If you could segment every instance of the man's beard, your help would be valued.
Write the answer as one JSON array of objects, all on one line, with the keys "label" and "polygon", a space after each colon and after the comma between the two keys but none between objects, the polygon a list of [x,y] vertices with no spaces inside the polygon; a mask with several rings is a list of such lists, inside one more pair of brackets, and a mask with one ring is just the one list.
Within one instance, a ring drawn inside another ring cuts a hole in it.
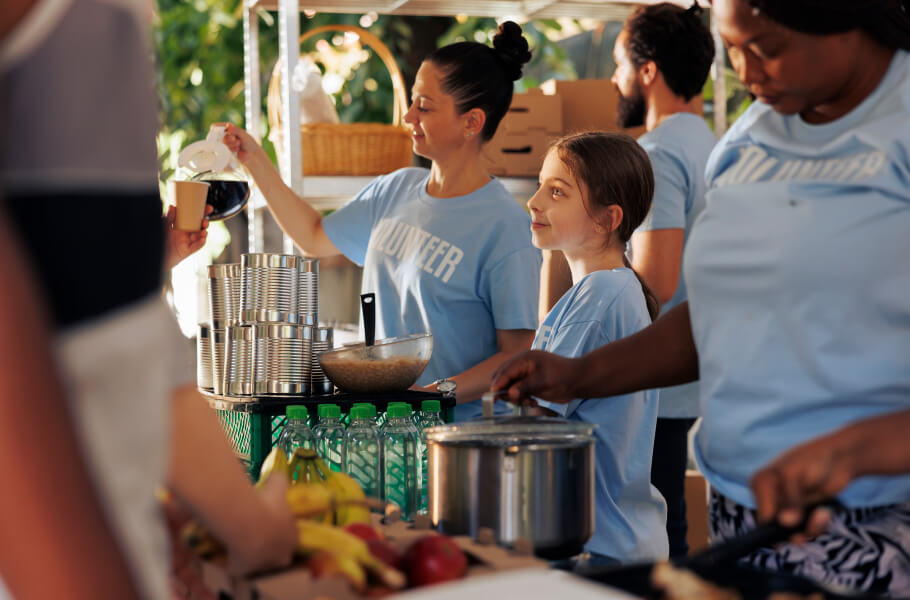
[{"label": "man's beard", "polygon": [[617,115],[617,123],[620,128],[629,128],[642,126],[645,122],[646,110],[646,104],[641,90],[636,87],[632,96],[625,96],[617,89],[618,96]]}]

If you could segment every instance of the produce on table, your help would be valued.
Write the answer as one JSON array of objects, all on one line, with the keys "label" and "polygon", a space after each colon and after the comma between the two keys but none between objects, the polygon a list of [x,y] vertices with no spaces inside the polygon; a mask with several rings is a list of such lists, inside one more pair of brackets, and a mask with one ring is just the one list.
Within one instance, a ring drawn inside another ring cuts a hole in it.
[{"label": "produce on table", "polygon": [[357,522],[355,523],[350,523],[344,527],[346,531],[368,542],[371,540],[381,540],[382,538],[381,534],[371,525],[365,523]]},{"label": "produce on table", "polygon": [[[351,527],[360,535],[372,535],[378,541],[379,536],[368,524],[370,520],[369,507],[373,505],[384,506],[380,501],[367,498],[355,480],[345,474],[331,471],[313,450],[298,448],[289,463],[283,452],[275,447],[264,462],[257,487],[264,485],[270,477],[284,477],[290,482],[291,473],[297,472],[299,480],[291,484],[286,496],[288,504],[297,521],[298,542],[297,554],[306,559],[305,564],[314,576],[340,575],[346,579],[356,591],[362,592],[366,589],[367,573],[373,575],[385,589],[395,590],[404,587],[406,581],[404,575],[383,560],[389,556],[373,556],[366,541],[341,527]],[[203,558],[213,558],[224,555],[225,549],[210,533],[197,523],[191,522],[183,530],[183,540],[190,549]]]},{"label": "produce on table", "polygon": [[402,563],[411,586],[422,586],[455,580],[464,576],[467,571],[467,558],[464,553],[455,543],[452,539],[442,535],[428,535],[414,542],[405,553]]},{"label": "produce on table", "polygon": [[351,557],[328,551],[319,551],[307,558],[305,565],[315,578],[319,578],[337,575],[342,577],[348,581],[353,589],[360,593],[366,589],[367,579],[365,570]]},{"label": "produce on table", "polygon": [[369,550],[371,554],[389,566],[400,570],[403,556],[386,541],[378,539],[371,539],[366,542]]}]

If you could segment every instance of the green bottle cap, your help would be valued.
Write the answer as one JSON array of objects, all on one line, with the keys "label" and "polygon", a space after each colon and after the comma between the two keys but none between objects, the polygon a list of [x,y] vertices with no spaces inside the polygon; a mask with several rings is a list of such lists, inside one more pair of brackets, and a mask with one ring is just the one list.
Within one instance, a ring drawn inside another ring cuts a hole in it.
[{"label": "green bottle cap", "polygon": [[[375,408],[370,405],[362,404],[357,404],[352,407],[350,414],[352,418],[357,419],[361,419],[372,418],[375,414]],[[372,407],[372,411],[370,410]]]},{"label": "green bottle cap", "polygon": [[439,400],[424,400],[421,404],[421,411],[426,412],[441,412],[441,405]]},{"label": "green bottle cap", "polygon": [[286,414],[287,418],[292,419],[302,419],[304,420],[308,418],[308,409],[304,406],[288,406],[286,410]]},{"label": "green bottle cap", "polygon": [[412,411],[411,408],[408,404],[404,403],[393,403],[388,406],[387,411],[388,418],[392,418],[409,417]]},{"label": "green bottle cap", "polygon": [[340,408],[335,404],[320,404],[317,409],[317,414],[319,418],[336,418],[340,416]]},{"label": "green bottle cap", "polygon": [[376,407],[368,402],[355,402],[351,407],[351,416],[354,416],[354,408],[361,406],[366,406],[368,410],[372,411],[370,415],[372,417],[376,417]]}]

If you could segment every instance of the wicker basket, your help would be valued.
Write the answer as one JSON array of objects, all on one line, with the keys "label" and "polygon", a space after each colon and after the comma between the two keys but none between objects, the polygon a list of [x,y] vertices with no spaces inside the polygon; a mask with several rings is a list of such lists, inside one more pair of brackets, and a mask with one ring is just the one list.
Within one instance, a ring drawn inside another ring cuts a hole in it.
[{"label": "wicker basket", "polygon": [[[392,124],[366,123],[309,123],[301,126],[302,161],[303,173],[307,175],[375,175],[387,173],[410,165],[412,160],[412,146],[410,130],[401,121],[408,105],[403,77],[389,49],[376,36],[365,30],[351,25],[329,25],[312,29],[301,36],[300,43],[312,36],[328,31],[354,32],[359,35],[361,40],[373,48],[381,59],[391,75],[394,93],[394,115]],[[273,135],[272,140],[279,154],[283,151],[283,142],[280,135],[282,118],[281,111],[281,82],[280,63],[276,63],[269,84],[267,100],[267,110],[269,125]]]}]

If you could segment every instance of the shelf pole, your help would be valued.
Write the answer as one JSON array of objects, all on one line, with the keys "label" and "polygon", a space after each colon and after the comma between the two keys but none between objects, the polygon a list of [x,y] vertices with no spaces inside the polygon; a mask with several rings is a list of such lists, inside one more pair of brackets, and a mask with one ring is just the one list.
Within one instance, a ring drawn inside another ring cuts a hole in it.
[{"label": "shelf pole", "polygon": [[[279,22],[279,60],[282,66],[281,73],[281,86],[282,112],[284,116],[282,123],[282,135],[284,151],[279,158],[286,178],[286,183],[299,197],[303,195],[301,136],[299,109],[299,104],[291,86],[292,77],[298,61],[299,51],[299,25],[298,0],[279,0],[278,8]],[[283,234],[283,253],[292,254],[294,250],[293,242],[288,236]]]},{"label": "shelf pole", "polygon": [[[243,13],[244,74],[245,128],[259,143],[262,139],[261,122],[261,96],[259,50],[259,26],[257,10],[253,2],[245,2]],[[247,205],[248,227],[248,252],[263,252],[263,239],[262,212],[256,209],[264,203],[257,186],[251,184],[251,197]]]},{"label": "shelf pole", "polygon": [[714,133],[719,138],[726,132],[727,124],[727,105],[725,48],[712,10],[710,14],[711,30],[715,48],[715,60],[711,71],[714,85]]}]

